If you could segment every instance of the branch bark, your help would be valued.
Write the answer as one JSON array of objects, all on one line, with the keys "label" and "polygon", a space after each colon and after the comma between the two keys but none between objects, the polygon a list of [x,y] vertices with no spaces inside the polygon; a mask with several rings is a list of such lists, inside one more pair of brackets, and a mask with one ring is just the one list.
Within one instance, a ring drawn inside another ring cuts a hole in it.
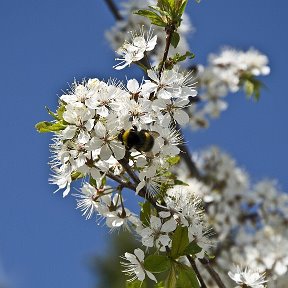
[{"label": "branch bark", "polygon": [[110,10],[117,21],[119,21],[123,20],[123,17],[122,16],[119,12],[117,7],[113,1],[114,0],[104,0]]},{"label": "branch bark", "polygon": [[174,25],[172,25],[165,28],[166,34],[166,41],[164,53],[163,58],[161,62],[161,65],[159,69],[159,78],[161,78],[161,75],[165,66],[165,63],[167,59],[169,50],[171,43],[173,32],[176,30]]},{"label": "branch bark", "polygon": [[199,260],[208,272],[218,286],[220,288],[226,288],[226,287],[222,281],[219,275],[213,268],[210,263],[209,259],[205,258],[201,259],[199,259]]},{"label": "branch bark", "polygon": [[187,258],[188,260],[191,265],[191,266],[196,274],[199,281],[201,285],[200,288],[207,288],[207,287],[197,267],[195,261],[192,257],[188,255]]}]

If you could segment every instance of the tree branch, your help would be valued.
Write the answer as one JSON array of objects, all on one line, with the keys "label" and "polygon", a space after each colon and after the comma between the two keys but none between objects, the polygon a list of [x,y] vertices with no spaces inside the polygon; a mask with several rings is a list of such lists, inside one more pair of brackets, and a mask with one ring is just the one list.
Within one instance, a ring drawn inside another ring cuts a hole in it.
[{"label": "tree branch", "polygon": [[123,20],[123,18],[121,14],[119,12],[114,2],[112,1],[114,0],[104,0],[110,10],[117,21],[119,21]]},{"label": "tree branch", "polygon": [[130,182],[123,181],[120,177],[118,177],[115,175],[109,172],[107,172],[106,175],[111,179],[120,184],[121,186],[129,189],[135,191],[136,187]]},{"label": "tree branch", "polygon": [[120,163],[127,173],[129,175],[136,185],[137,185],[141,182],[140,181],[138,177],[135,173],[131,168],[129,164],[129,153],[130,152],[126,151],[126,154],[124,158],[117,161]]},{"label": "tree branch", "polygon": [[176,128],[180,133],[183,140],[183,144],[181,144],[178,146],[180,150],[180,156],[184,161],[188,168],[190,172],[190,176],[193,177],[198,178],[196,179],[201,180],[201,176],[196,166],[196,165],[192,159],[191,153],[190,152],[186,144],[185,145],[185,141],[183,133],[181,128],[177,123]]},{"label": "tree branch", "polygon": [[207,287],[197,267],[194,259],[189,255],[186,256],[188,260],[191,265],[191,266],[196,274],[199,281],[201,285],[200,288],[207,288]]},{"label": "tree branch", "polygon": [[192,159],[190,152],[188,148],[185,144],[180,144],[179,147],[180,151],[181,149],[180,156],[184,161],[188,168],[190,172],[190,176],[193,177],[194,177],[200,180],[201,178],[200,174],[193,160]]},{"label": "tree branch", "polygon": [[210,263],[209,259],[205,258],[201,259],[198,260],[203,264],[203,265],[213,279],[215,281],[219,288],[226,288],[226,287],[222,281],[219,275],[213,268]]},{"label": "tree branch", "polygon": [[[127,150],[125,157],[122,159],[117,161],[122,165],[122,166],[124,169],[134,182],[137,186],[140,182],[139,178],[136,174],[131,168],[129,164],[129,153]],[[157,211],[162,210],[161,207],[158,206],[157,203],[156,199],[147,192],[146,187],[143,187],[138,193],[139,196],[145,199],[151,203],[156,209]],[[136,187],[135,185],[133,190],[132,188],[132,190],[136,192]]]},{"label": "tree branch", "polygon": [[163,71],[165,64],[165,63],[167,59],[169,50],[171,43],[173,32],[176,30],[174,25],[171,25],[165,28],[166,34],[166,41],[164,53],[163,58],[160,65],[159,72],[159,78],[161,78],[161,75]]}]

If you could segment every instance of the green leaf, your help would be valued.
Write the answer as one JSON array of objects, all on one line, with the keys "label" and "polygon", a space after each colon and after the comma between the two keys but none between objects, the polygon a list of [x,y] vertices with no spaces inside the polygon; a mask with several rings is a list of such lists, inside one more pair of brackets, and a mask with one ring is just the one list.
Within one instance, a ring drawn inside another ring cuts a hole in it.
[{"label": "green leaf", "polygon": [[63,119],[63,114],[65,111],[65,105],[62,103],[57,110],[57,114],[60,121],[61,120]]},{"label": "green leaf", "polygon": [[195,58],[195,54],[189,51],[185,51],[187,52],[181,57],[185,57],[185,60],[186,58],[191,59]]},{"label": "green leaf", "polygon": [[173,156],[168,158],[167,161],[170,165],[175,165],[179,163],[181,159],[181,157],[177,155],[178,156]]},{"label": "green leaf", "polygon": [[166,26],[166,24],[163,20],[161,16],[160,16],[155,12],[148,10],[139,10],[133,13],[147,18],[151,21],[151,23],[157,26],[164,27]]},{"label": "green leaf", "polygon": [[59,122],[53,123],[47,121],[43,121],[38,123],[35,125],[36,130],[40,133],[55,132],[63,130],[66,128],[66,125],[63,124]]},{"label": "green leaf", "polygon": [[185,249],[188,245],[189,244],[188,233],[188,229],[189,228],[185,227],[178,226],[174,232],[172,238],[172,244],[171,253],[171,257],[175,259],[182,255],[184,255],[183,253]]},{"label": "green leaf", "polygon": [[176,269],[174,265],[172,265],[169,272],[168,276],[165,281],[165,288],[175,288],[177,279],[176,276]]},{"label": "green leaf", "polygon": [[55,120],[61,120],[57,117],[59,116],[53,112],[46,106],[45,107],[46,111],[47,109],[48,114],[52,116]]},{"label": "green leaf", "polygon": [[177,179],[174,180],[174,185],[180,185],[185,186],[189,186],[189,184]]},{"label": "green leaf", "polygon": [[185,10],[186,6],[188,2],[188,0],[187,0],[183,1],[183,2],[180,7],[178,11],[178,15],[181,16],[182,16]]},{"label": "green leaf", "polygon": [[98,187],[97,186],[96,180],[92,177],[90,177],[89,182],[90,185],[94,187]]},{"label": "green leaf", "polygon": [[103,177],[101,181],[101,187],[104,187],[105,186],[107,181],[106,177]]},{"label": "green leaf", "polygon": [[249,98],[252,98],[257,101],[260,99],[260,92],[263,87],[265,87],[264,84],[253,75],[249,73],[244,73],[241,75],[240,82],[240,86],[241,84],[246,94]]},{"label": "green leaf", "polygon": [[144,268],[149,271],[153,273],[160,273],[166,271],[171,268],[171,263],[170,259],[166,256],[162,255],[149,255],[144,261]]},{"label": "green leaf", "polygon": [[246,80],[244,86],[245,92],[248,96],[252,96],[252,95],[254,91],[254,85],[252,81],[248,80]]},{"label": "green leaf", "polygon": [[142,207],[140,213],[140,219],[142,223],[146,226],[149,226],[150,222],[151,212],[151,205],[149,201],[146,201],[145,203],[141,205]]},{"label": "green leaf", "polygon": [[[175,1],[176,0],[158,0],[157,2],[157,6],[163,10],[167,11],[167,10],[171,9],[170,2]],[[173,3],[172,5],[174,5]]]},{"label": "green leaf", "polygon": [[148,6],[149,8],[158,12],[163,16],[169,16],[169,14],[161,9],[161,8],[158,7],[153,5],[154,6],[150,5],[152,6]]},{"label": "green leaf", "polygon": [[76,171],[75,171],[71,173],[71,176],[72,180],[75,180],[83,178],[85,175],[80,172]]},{"label": "green leaf", "polygon": [[184,255],[194,255],[202,251],[202,248],[194,241],[192,241],[192,242],[188,244],[188,246],[184,249],[183,254]]},{"label": "green leaf", "polygon": [[195,273],[194,270],[186,266],[184,267],[186,268],[181,268],[178,277],[176,287],[179,288],[187,287],[194,288],[198,288],[200,287],[199,282]]},{"label": "green leaf", "polygon": [[246,80],[244,84],[244,88],[247,96],[251,97],[252,96],[257,102],[260,98],[260,91],[263,85],[262,82],[252,77],[251,78]]},{"label": "green leaf", "polygon": [[174,55],[172,59],[175,64],[182,61],[186,60],[187,58],[189,59],[193,59],[195,56],[195,54],[189,51],[188,50],[185,54],[181,55],[178,53],[175,55]]},{"label": "green leaf", "polygon": [[126,281],[126,288],[141,288],[139,287],[143,288],[147,287],[146,282],[141,282],[140,280],[136,280],[132,282],[128,281]]},{"label": "green leaf", "polygon": [[242,84],[244,81],[244,88],[245,92],[248,97],[253,97],[254,100],[258,101],[260,98],[260,91],[263,86],[262,82],[254,77],[250,75],[249,76],[245,75],[244,75],[242,79]]},{"label": "green leaf", "polygon": [[180,36],[177,32],[173,32],[171,40],[171,45],[175,48],[176,48],[180,40]]},{"label": "green leaf", "polygon": [[165,286],[164,287],[164,282],[162,281],[160,282],[157,283],[157,285],[156,283],[154,287],[157,288],[164,288]]},{"label": "green leaf", "polygon": [[178,0],[166,0],[167,5],[169,5],[172,11],[173,10],[175,9],[175,4],[177,3],[174,3]]},{"label": "green leaf", "polygon": [[54,119],[59,121],[63,120],[63,114],[65,111],[65,107],[62,103],[58,108],[56,112],[57,113],[55,113],[48,108],[50,107],[45,106],[46,111],[47,109],[48,114],[52,116]]}]

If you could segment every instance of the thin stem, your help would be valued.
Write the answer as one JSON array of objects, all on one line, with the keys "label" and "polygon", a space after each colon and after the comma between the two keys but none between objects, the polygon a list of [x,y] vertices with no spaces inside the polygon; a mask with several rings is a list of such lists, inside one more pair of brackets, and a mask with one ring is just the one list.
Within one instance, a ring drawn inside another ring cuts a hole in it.
[{"label": "thin stem", "polygon": [[171,25],[165,28],[166,34],[166,41],[164,53],[163,58],[161,62],[161,65],[159,69],[159,78],[160,78],[164,68],[165,63],[167,59],[169,50],[171,43],[173,33],[175,30],[175,26],[173,25]]},{"label": "thin stem", "polygon": [[[127,150],[125,157],[122,159],[117,161],[122,165],[122,166],[127,173],[132,179],[137,186],[140,182],[139,178],[131,168],[129,164],[129,153]],[[162,210],[157,204],[157,202],[155,198],[149,194],[145,187],[138,192],[138,194],[139,196],[145,199],[151,203],[157,210]],[[136,192],[136,188],[135,185],[133,190]]]},{"label": "thin stem", "polygon": [[178,146],[181,152],[180,151],[180,156],[184,161],[188,168],[190,172],[190,176],[198,179],[201,180],[201,176],[196,166],[196,165],[192,159],[191,153],[190,152],[186,144],[185,143],[184,136],[181,127],[177,124],[176,128],[181,134],[182,140],[183,138],[183,143]]},{"label": "thin stem", "polygon": [[181,149],[180,156],[183,159],[187,166],[190,172],[190,176],[193,177],[198,178],[196,179],[201,179],[200,173],[199,172],[193,160],[192,159],[190,152],[188,148],[185,144],[180,144],[179,147],[180,151]]},{"label": "thin stem", "polygon": [[140,181],[138,177],[135,173],[131,168],[129,164],[129,153],[127,150],[125,157],[122,159],[117,161],[120,163],[127,173],[129,175],[136,185],[137,185],[141,182]]},{"label": "thin stem", "polygon": [[122,179],[113,174],[109,172],[107,172],[106,175],[111,179],[118,183],[122,186],[131,190],[135,191],[136,187],[130,182],[123,181]]},{"label": "thin stem", "polygon": [[146,51],[144,54],[144,58],[142,59],[143,63],[147,68],[147,69],[151,69],[151,65],[148,57]]},{"label": "thin stem", "polygon": [[140,61],[136,61],[138,62],[133,62],[140,67],[145,73],[147,73],[147,69],[149,69]]},{"label": "thin stem", "polygon": [[108,7],[112,13],[116,20],[120,21],[124,19],[123,18],[121,14],[119,12],[114,2],[112,1],[114,0],[104,0]]},{"label": "thin stem", "polygon": [[122,189],[120,190],[118,196],[119,194],[122,210],[121,217],[124,218],[126,217],[126,213],[123,201],[122,195],[121,191],[122,193]]},{"label": "thin stem", "polygon": [[189,255],[186,256],[188,260],[191,265],[191,266],[196,274],[199,281],[201,285],[200,288],[207,288],[207,287],[197,267],[194,259]]},{"label": "thin stem", "polygon": [[210,263],[209,259],[205,258],[201,259],[198,260],[203,264],[203,265],[213,279],[215,281],[219,288],[226,288],[226,287],[222,281],[219,275],[213,268]]}]

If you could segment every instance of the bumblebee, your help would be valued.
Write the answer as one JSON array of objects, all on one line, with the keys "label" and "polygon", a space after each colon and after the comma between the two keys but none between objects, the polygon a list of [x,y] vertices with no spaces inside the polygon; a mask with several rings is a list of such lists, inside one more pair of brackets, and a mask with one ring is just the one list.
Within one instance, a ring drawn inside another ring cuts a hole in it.
[{"label": "bumblebee", "polygon": [[157,132],[141,129],[143,130],[138,131],[136,126],[134,126],[130,129],[126,130],[123,129],[118,136],[118,140],[122,142],[123,145],[129,150],[133,148],[134,148],[139,151],[145,152],[149,152],[153,147],[154,143],[154,137],[156,137],[159,135]]}]

